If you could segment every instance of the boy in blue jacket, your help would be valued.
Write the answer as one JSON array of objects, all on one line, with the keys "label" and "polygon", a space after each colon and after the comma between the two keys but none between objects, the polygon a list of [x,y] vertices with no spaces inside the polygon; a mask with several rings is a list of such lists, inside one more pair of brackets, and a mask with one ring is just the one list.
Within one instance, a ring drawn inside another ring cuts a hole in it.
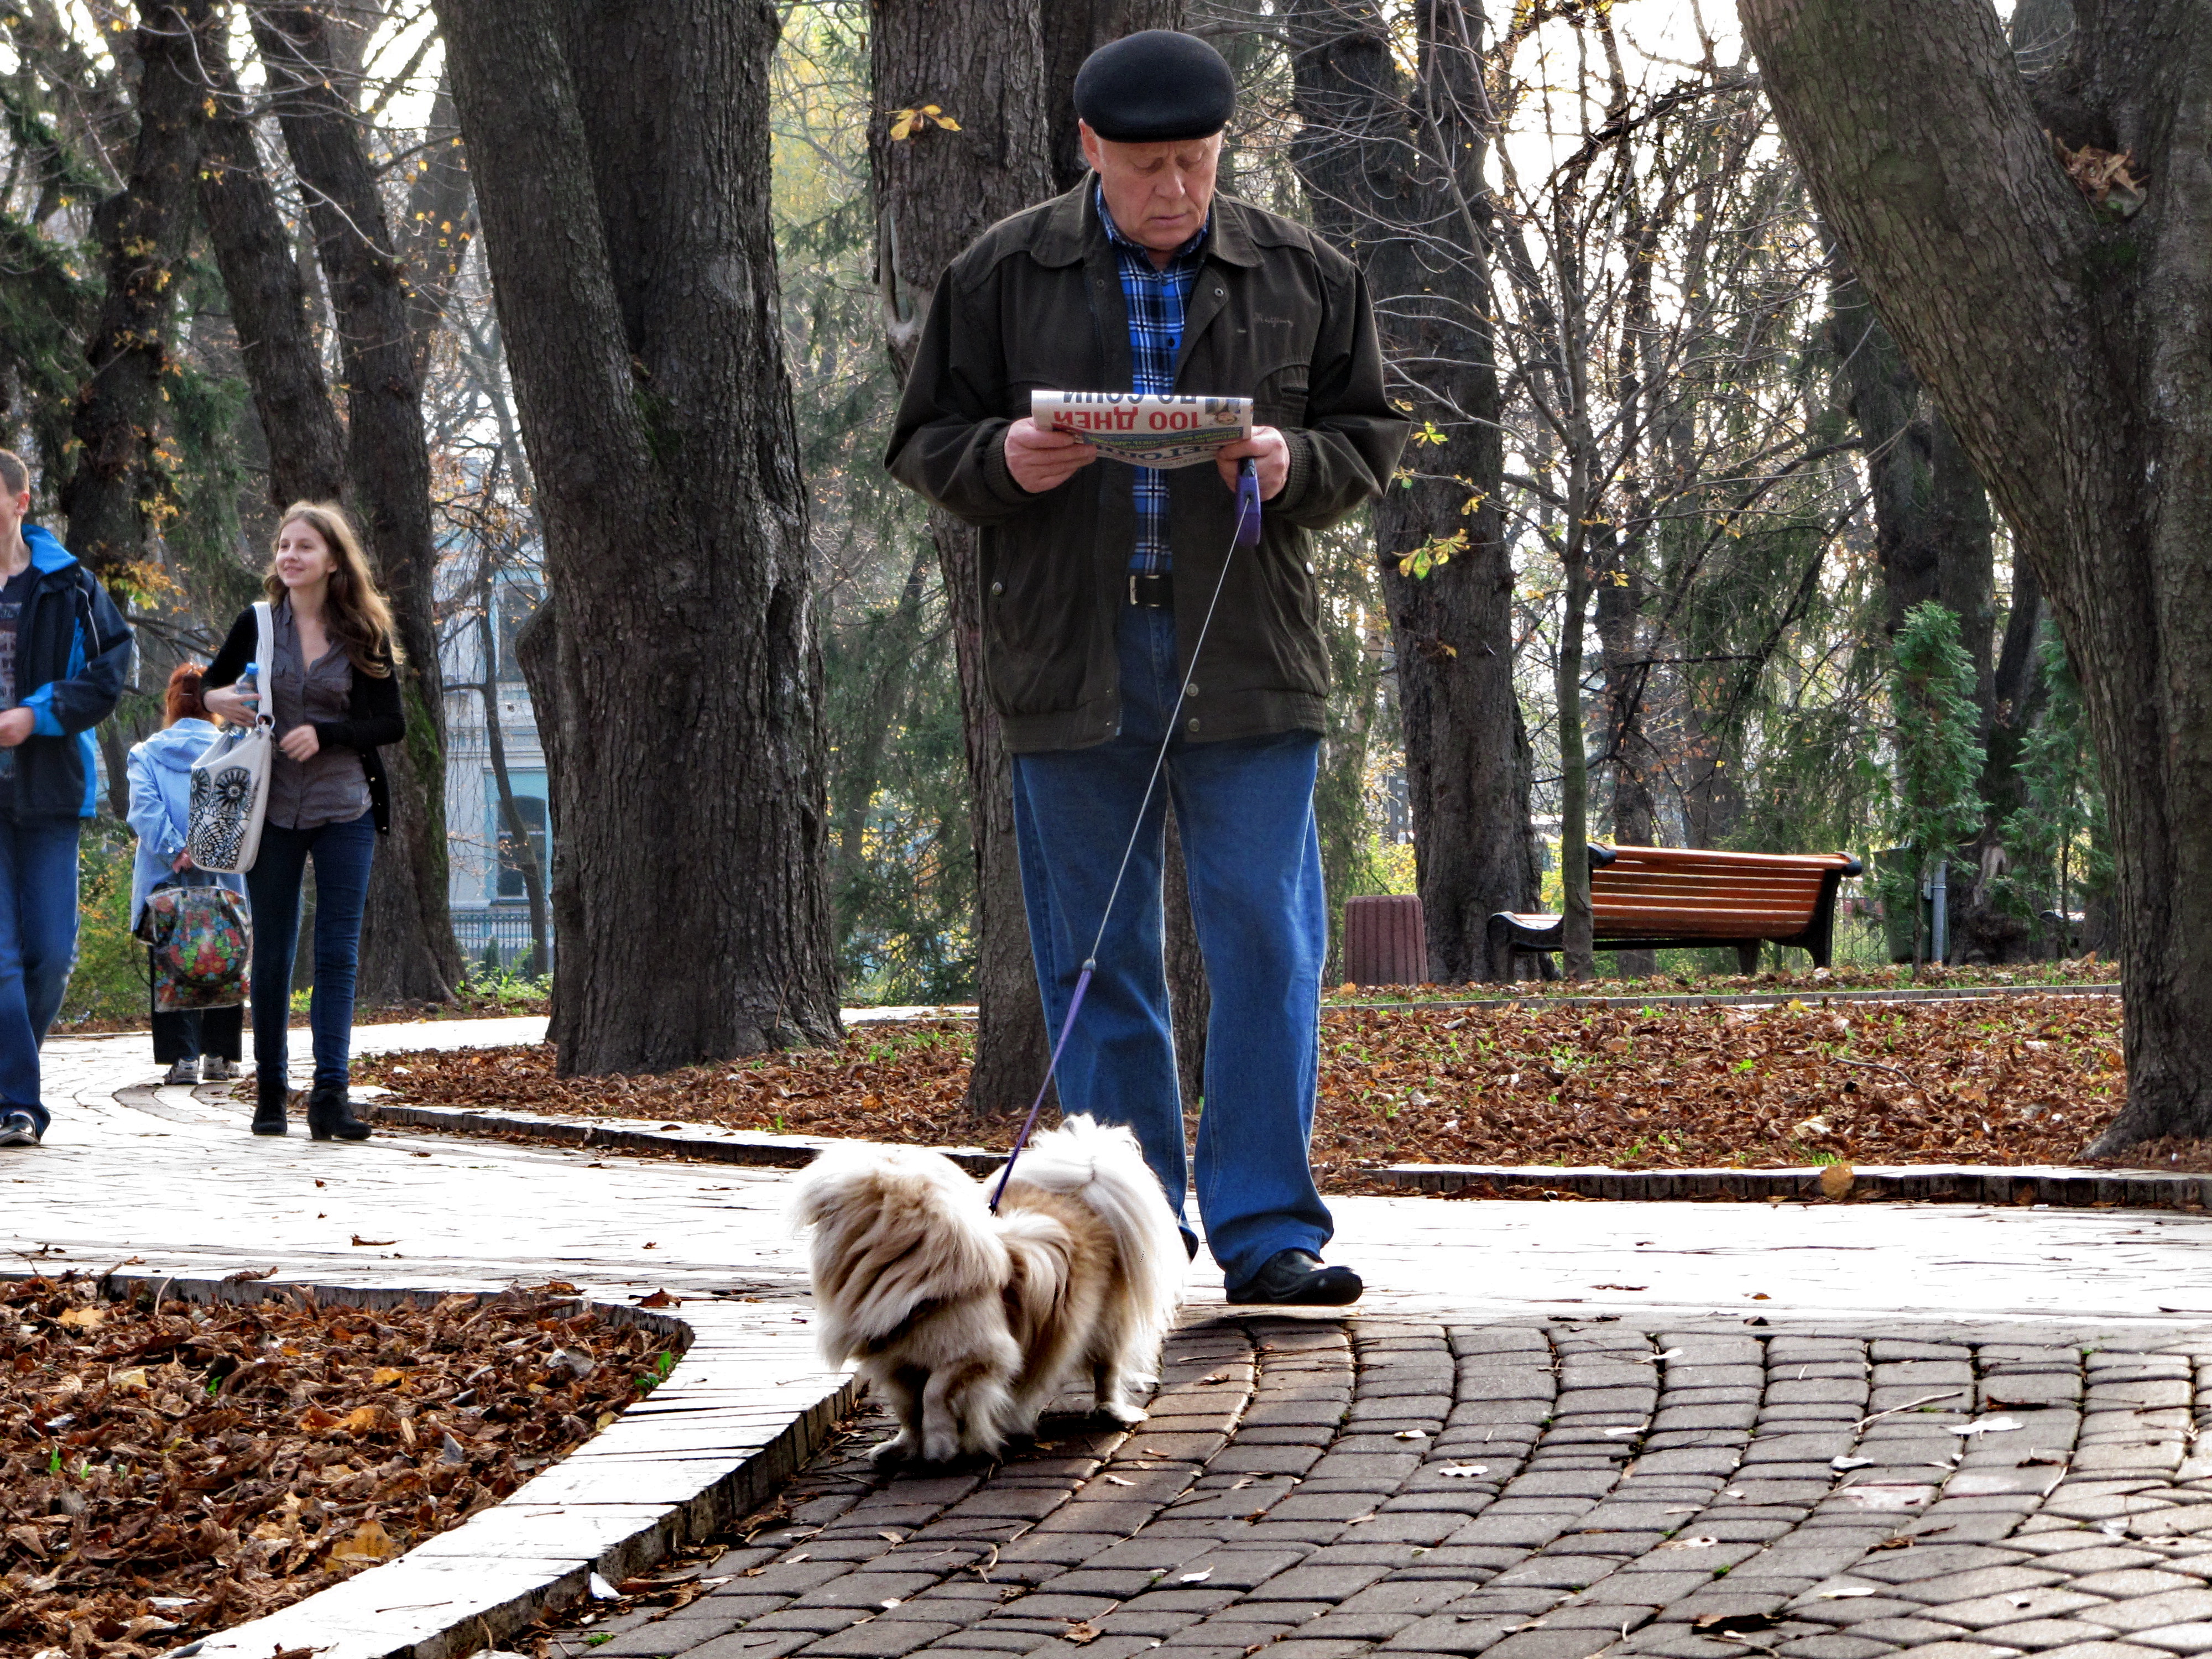
[{"label": "boy in blue jacket", "polygon": [[58,1009],[76,951],[78,841],[81,821],[94,815],[97,785],[92,729],[113,710],[124,685],[131,651],[131,631],[100,584],[48,532],[24,522],[30,507],[27,469],[15,454],[0,449],[0,1147],[37,1146],[51,1116],[40,1098],[40,1044]]}]

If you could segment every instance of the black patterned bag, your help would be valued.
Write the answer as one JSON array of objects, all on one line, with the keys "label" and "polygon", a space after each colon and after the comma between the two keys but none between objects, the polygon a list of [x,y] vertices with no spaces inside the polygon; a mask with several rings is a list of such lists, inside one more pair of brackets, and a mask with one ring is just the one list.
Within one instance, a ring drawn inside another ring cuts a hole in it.
[{"label": "black patterned bag", "polygon": [[257,855],[264,823],[275,755],[272,684],[273,629],[269,603],[254,605],[258,635],[256,664],[257,717],[249,729],[225,731],[194,763],[191,771],[187,848],[192,863],[204,871],[240,874],[250,869]]}]

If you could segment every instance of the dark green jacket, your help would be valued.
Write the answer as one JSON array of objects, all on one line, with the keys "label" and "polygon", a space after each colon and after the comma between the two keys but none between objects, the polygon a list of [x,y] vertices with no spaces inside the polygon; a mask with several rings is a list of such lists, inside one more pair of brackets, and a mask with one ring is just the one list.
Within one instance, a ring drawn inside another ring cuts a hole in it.
[{"label": "dark green jacket", "polygon": [[[1133,384],[1127,316],[1115,255],[1095,208],[1095,179],[994,226],[951,264],[935,292],[885,459],[894,477],[980,530],[986,679],[1013,752],[1085,747],[1113,738],[1121,722],[1115,632],[1136,534],[1131,468],[1102,457],[1058,489],[1031,496],[1011,478],[1004,458],[1005,428],[1029,413],[1032,391],[1127,391]],[[1211,464],[1169,471],[1176,625],[1194,695],[1183,711],[1187,735],[1205,741],[1323,727],[1328,673],[1310,539],[1388,485],[1408,428],[1386,402],[1377,336],[1363,281],[1352,264],[1302,226],[1238,200],[1216,197],[1205,265],[1193,283],[1174,384],[1178,393],[1253,397],[1255,422],[1285,431],[1291,460],[1285,487],[1265,506],[1262,544],[1235,554],[1200,662],[1188,658],[1235,530],[1234,497]]]}]

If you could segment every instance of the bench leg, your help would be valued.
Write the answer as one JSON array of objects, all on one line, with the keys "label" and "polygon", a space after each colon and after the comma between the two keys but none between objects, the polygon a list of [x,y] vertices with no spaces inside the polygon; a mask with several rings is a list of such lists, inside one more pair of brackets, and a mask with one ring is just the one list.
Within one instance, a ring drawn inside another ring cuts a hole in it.
[{"label": "bench leg", "polygon": [[1747,943],[1739,944],[1735,946],[1741,975],[1750,976],[1757,974],[1762,942],[1753,941]]}]

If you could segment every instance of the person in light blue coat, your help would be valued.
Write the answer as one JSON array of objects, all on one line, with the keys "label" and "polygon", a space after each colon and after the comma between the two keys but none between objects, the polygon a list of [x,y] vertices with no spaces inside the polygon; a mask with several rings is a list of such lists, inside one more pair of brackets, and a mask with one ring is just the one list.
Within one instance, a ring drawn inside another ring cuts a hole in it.
[{"label": "person in light blue coat", "polygon": [[[138,837],[131,902],[133,930],[138,928],[151,890],[165,879],[246,891],[242,875],[201,872],[185,852],[191,766],[220,734],[202,699],[202,666],[187,663],[173,671],[165,694],[165,726],[129,751],[129,822]],[[170,1066],[164,1082],[172,1085],[233,1079],[240,1055],[244,1008],[240,1006],[151,1014],[155,1060]]]}]

